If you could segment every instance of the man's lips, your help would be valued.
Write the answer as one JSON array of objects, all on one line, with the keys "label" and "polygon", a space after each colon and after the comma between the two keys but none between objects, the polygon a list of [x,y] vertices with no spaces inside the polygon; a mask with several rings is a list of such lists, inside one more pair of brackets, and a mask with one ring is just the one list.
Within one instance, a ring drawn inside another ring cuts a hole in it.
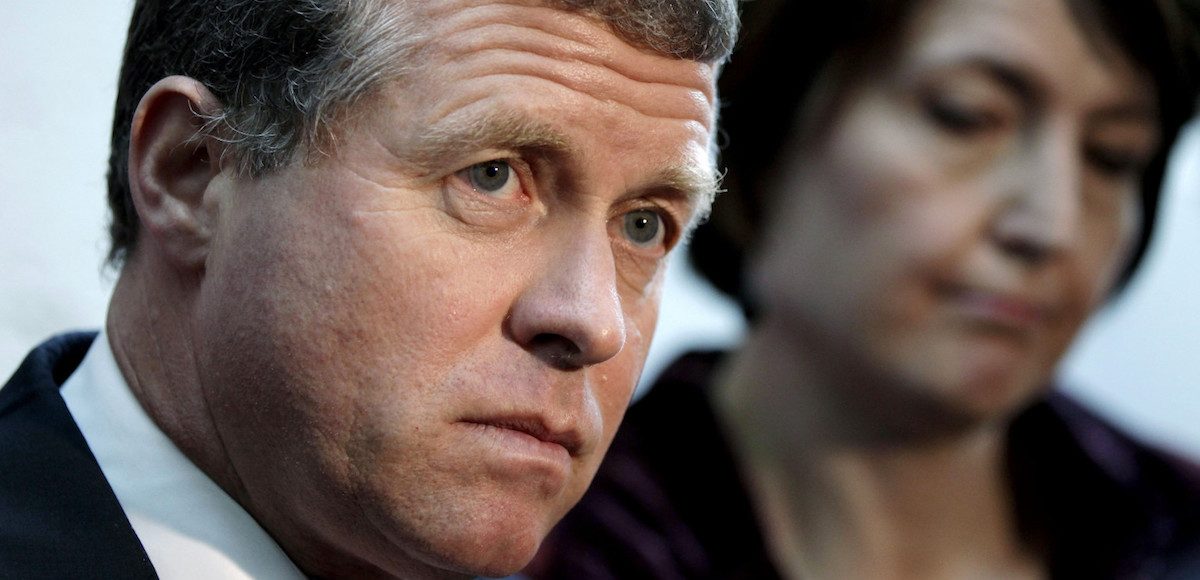
[{"label": "man's lips", "polygon": [[573,457],[578,456],[584,444],[583,438],[579,431],[568,427],[555,429],[548,426],[545,420],[537,415],[507,415],[492,417],[473,417],[464,419],[460,422],[484,427],[498,429],[524,435],[545,443],[561,446]]}]

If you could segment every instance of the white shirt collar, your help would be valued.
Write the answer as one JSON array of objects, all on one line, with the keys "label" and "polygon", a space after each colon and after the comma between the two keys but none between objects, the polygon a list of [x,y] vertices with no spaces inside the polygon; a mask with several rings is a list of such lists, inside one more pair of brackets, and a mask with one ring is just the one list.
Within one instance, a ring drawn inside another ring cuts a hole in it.
[{"label": "white shirt collar", "polygon": [[301,579],[305,577],[257,522],[236,502],[195,466],[152,421],[130,390],[117,365],[104,331],[99,334],[78,368],[61,387],[62,396],[160,577],[167,579],[241,579],[256,578]]}]

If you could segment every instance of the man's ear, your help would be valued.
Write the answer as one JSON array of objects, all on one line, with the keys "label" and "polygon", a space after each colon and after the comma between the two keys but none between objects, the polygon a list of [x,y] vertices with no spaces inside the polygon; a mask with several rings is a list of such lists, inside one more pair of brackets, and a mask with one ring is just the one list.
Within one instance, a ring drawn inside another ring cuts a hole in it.
[{"label": "man's ear", "polygon": [[223,143],[201,132],[208,115],[220,112],[221,104],[200,81],[186,77],[172,76],[160,80],[150,88],[141,100],[132,120],[128,169],[130,191],[144,234],[142,243],[155,244],[159,252],[173,264],[184,269],[203,268],[221,200],[220,192],[209,192],[210,185],[221,170]]}]

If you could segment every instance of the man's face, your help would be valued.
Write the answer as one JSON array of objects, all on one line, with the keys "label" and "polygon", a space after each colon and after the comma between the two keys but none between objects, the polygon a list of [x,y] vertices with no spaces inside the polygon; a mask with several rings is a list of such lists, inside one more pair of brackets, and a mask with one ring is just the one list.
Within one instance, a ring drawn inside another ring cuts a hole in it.
[{"label": "man's face", "polygon": [[418,53],[423,68],[361,107],[324,157],[253,181],[220,173],[209,189],[220,213],[198,300],[198,361],[204,392],[240,487],[234,494],[309,573],[426,576],[434,569],[501,575],[523,567],[549,529],[583,494],[624,413],[654,330],[665,255],[684,233],[712,178],[708,149],[713,123],[713,66],[661,57],[633,48],[587,17],[523,3],[442,2],[425,4],[427,41]]}]

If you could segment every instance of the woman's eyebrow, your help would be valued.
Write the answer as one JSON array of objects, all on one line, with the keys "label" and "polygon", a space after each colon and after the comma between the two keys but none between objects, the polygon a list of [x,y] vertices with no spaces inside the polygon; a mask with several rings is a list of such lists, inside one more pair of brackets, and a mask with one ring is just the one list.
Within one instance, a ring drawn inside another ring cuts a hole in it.
[{"label": "woman's eyebrow", "polygon": [[977,54],[947,64],[954,68],[979,71],[985,76],[1014,95],[1021,101],[1028,104],[1036,104],[1042,100],[1043,96],[1036,83],[1027,72],[1023,71],[1020,67],[1001,58],[986,54]]},{"label": "woman's eyebrow", "polygon": [[[1034,105],[1039,104],[1044,96],[1030,76],[1017,68],[1001,60],[982,57],[973,61],[974,65],[979,67],[1000,84],[1018,96],[1023,102]],[[1107,121],[1133,121],[1157,124],[1158,113],[1156,104],[1139,99],[1128,99],[1114,102],[1096,109],[1093,117],[1098,120]]]},{"label": "woman's eyebrow", "polygon": [[[988,55],[975,55],[954,63],[953,67],[979,70],[1002,87],[1011,92],[1024,103],[1031,105],[1038,105],[1046,98],[1031,74],[1003,59]],[[1158,116],[1157,103],[1137,99],[1113,103],[1099,109],[1095,116],[1106,121],[1131,121],[1157,123]]]}]

